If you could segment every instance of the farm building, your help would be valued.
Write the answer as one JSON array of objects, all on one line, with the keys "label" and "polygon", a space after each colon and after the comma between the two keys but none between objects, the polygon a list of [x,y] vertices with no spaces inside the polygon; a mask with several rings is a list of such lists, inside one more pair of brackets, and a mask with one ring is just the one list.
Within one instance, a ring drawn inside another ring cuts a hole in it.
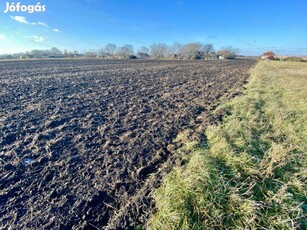
[{"label": "farm building", "polygon": [[263,53],[261,57],[262,60],[278,60],[278,59],[274,52],[270,51]]}]

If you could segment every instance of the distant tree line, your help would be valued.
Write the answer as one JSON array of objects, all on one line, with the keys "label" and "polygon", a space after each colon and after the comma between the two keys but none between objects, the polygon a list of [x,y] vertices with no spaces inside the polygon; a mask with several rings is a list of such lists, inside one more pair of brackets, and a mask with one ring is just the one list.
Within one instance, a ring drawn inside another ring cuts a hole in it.
[{"label": "distant tree line", "polygon": [[50,49],[42,50],[35,49],[27,52],[23,52],[12,54],[6,54],[0,55],[0,59],[14,59],[45,58],[76,58],[80,57],[91,58],[116,59],[146,59],[150,58],[155,59],[221,59],[228,58],[226,59],[234,58],[238,54],[239,50],[230,46],[226,46],[217,51],[216,52],[212,44],[203,44],[199,42],[182,44],[176,42],[170,46],[164,43],[153,43],[150,47],[142,46],[135,53],[134,46],[127,44],[118,47],[117,45],[111,43],[106,45],[102,48],[97,50],[88,50],[81,53],[74,51],[61,50],[55,47]]}]

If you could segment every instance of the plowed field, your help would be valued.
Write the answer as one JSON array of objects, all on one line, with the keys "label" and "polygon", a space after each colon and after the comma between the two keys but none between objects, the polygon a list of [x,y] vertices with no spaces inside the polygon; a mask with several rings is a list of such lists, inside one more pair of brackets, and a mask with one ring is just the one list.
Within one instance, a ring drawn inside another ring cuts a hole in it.
[{"label": "plowed field", "polygon": [[193,128],[211,117],[212,110],[218,104],[221,97],[235,95],[247,78],[247,72],[255,62],[250,60],[224,61],[114,61],[92,60],[46,60],[42,61],[24,61],[0,62],[0,229],[76,229],[127,228],[144,222],[145,211],[150,202],[149,195],[156,182],[148,183],[149,175],[159,174],[159,166],[173,155],[172,141],[179,132],[187,128]]}]

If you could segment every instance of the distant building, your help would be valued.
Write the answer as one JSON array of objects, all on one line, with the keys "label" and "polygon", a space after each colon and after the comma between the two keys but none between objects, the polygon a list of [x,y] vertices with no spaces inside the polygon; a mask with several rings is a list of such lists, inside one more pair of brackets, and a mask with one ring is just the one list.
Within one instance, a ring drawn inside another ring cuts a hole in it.
[{"label": "distant building", "polygon": [[278,60],[277,56],[271,51],[269,51],[264,53],[263,53],[261,57],[261,60]]},{"label": "distant building", "polygon": [[211,60],[224,59],[224,55],[220,55],[218,54],[214,51],[210,53],[205,56],[205,60]]}]

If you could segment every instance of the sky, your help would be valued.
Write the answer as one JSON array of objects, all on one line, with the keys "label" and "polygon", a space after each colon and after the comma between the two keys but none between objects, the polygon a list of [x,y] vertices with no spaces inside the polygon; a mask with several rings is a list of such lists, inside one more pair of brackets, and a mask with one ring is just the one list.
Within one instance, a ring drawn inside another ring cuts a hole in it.
[{"label": "sky", "polygon": [[[240,49],[240,55],[259,55],[265,51],[272,50],[281,55],[302,55],[307,56],[307,0],[301,0],[162,0],[43,0],[39,1],[27,0],[20,0],[20,6],[17,11],[17,1],[0,0],[0,54],[7,53],[13,53],[35,49],[48,49],[55,47],[62,49],[82,51],[102,48],[109,43],[114,43],[120,46],[127,44],[133,44],[135,51],[142,46],[150,47],[151,44],[161,42],[171,45],[175,42],[184,43],[195,42],[212,43],[216,50],[229,45]],[[37,5],[35,13],[31,11],[33,5]],[[8,12],[7,5],[11,6],[14,3]],[[45,11],[38,11],[43,9],[44,5]]]}]

